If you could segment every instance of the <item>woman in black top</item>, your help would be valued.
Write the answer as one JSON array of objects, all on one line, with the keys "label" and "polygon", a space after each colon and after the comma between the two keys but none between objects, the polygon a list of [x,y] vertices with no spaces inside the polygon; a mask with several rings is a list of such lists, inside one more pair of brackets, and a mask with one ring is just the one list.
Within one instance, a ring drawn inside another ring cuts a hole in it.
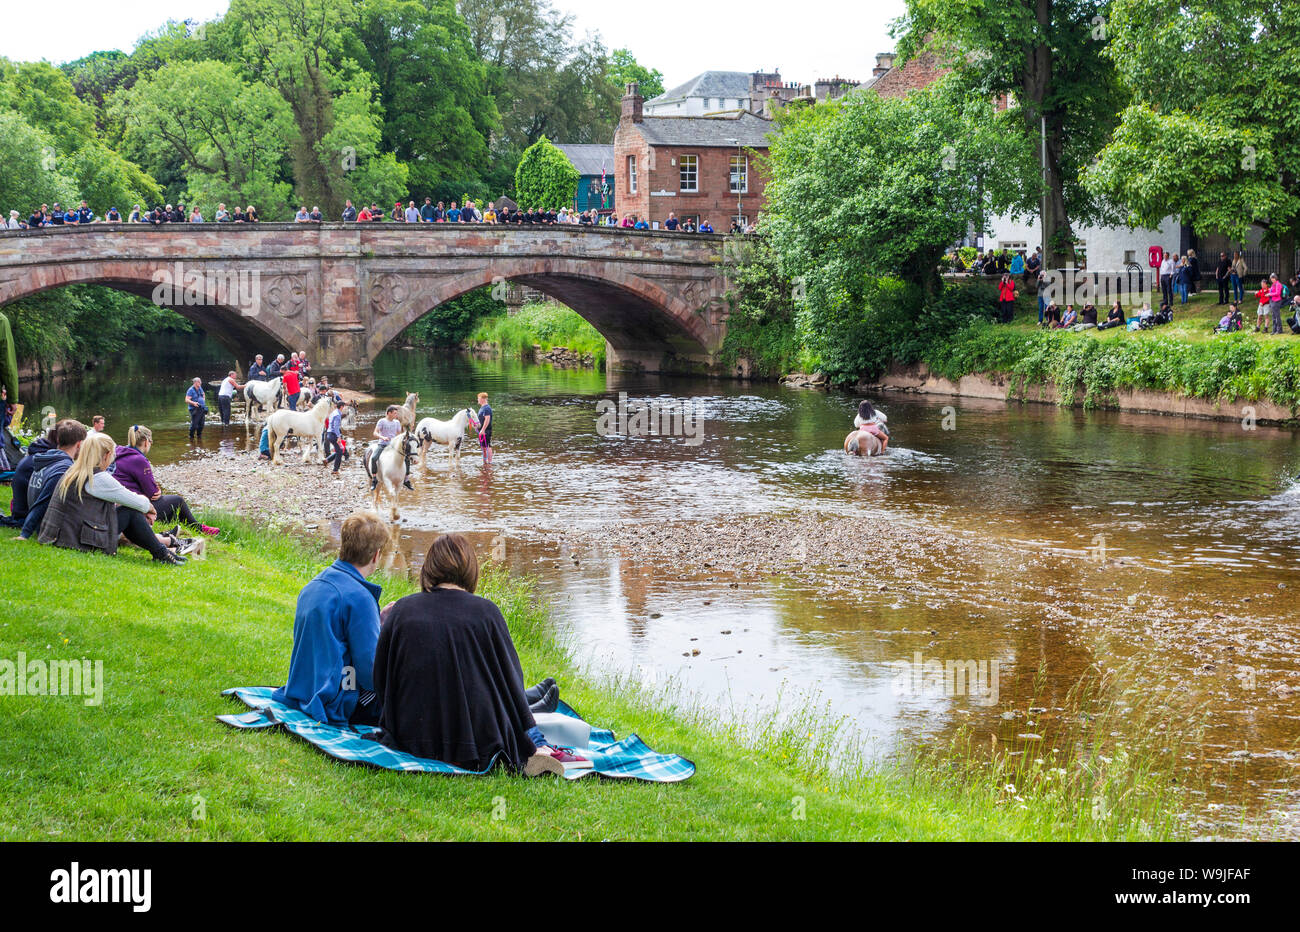
[{"label": "woman in black top", "polygon": [[536,724],[524,684],[521,666],[504,619],[494,602],[472,594],[478,582],[478,563],[473,548],[462,535],[454,534],[439,536],[430,547],[421,573],[421,592],[398,600],[386,609],[373,663],[375,691],[381,701],[380,742],[395,749],[480,772],[501,760],[509,769],[533,775],[545,772],[562,773],[565,764],[586,764],[580,757],[547,746]]}]

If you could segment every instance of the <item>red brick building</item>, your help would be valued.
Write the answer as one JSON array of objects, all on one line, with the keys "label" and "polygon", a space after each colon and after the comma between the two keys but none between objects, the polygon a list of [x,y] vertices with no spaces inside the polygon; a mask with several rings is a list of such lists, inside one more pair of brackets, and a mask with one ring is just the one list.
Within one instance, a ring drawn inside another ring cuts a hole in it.
[{"label": "red brick building", "polygon": [[765,179],[758,170],[756,155],[767,155],[769,133],[775,131],[773,122],[744,109],[705,116],[644,116],[642,98],[635,83],[628,84],[614,141],[614,158],[619,217],[633,214],[662,229],[671,212],[680,220],[709,221],[717,233],[725,233],[738,215],[744,224],[755,221],[764,201]]}]

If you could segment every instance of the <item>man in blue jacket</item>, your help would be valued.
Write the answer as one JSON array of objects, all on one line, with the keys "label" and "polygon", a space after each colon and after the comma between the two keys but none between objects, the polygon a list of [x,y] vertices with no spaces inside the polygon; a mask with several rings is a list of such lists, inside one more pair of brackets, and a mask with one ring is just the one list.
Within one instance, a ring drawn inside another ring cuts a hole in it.
[{"label": "man in blue jacket", "polygon": [[67,420],[57,424],[56,437],[57,448],[38,455],[34,459],[32,477],[28,486],[28,511],[19,536],[23,541],[37,534],[53,494],[63,475],[72,465],[87,435],[87,427],[74,420]]},{"label": "man in blue jacket", "polygon": [[389,540],[389,529],[377,515],[369,512],[356,512],[343,521],[339,558],[307,584],[299,595],[294,621],[292,654],[287,682],[273,693],[274,700],[301,711],[316,720],[333,725],[378,724],[380,704],[374,692],[373,668],[381,621],[378,601],[381,589],[364,578],[376,569],[380,553]]}]

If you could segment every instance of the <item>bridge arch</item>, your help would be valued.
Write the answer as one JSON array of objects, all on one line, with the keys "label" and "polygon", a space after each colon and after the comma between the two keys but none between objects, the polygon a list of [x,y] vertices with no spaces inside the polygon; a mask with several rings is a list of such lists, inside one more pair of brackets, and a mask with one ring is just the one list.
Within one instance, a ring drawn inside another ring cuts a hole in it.
[{"label": "bridge arch", "polygon": [[478,267],[434,277],[406,271],[372,270],[368,289],[373,320],[366,352],[372,359],[415,322],[444,303],[476,289],[509,281],[527,285],[552,297],[577,312],[605,337],[616,354],[678,357],[684,360],[703,358],[718,349],[710,315],[717,311],[704,305],[693,306],[692,297],[708,298],[689,289],[670,290],[664,284],[629,270],[622,262],[564,258],[504,257]]},{"label": "bridge arch", "polygon": [[6,279],[0,273],[0,307],[45,292],[77,284],[97,285],[133,295],[174,311],[225,346],[243,363],[255,353],[288,352],[306,347],[306,335],[292,326],[277,326],[274,318],[249,316],[240,309],[250,301],[237,279],[233,285],[229,271],[187,265],[193,276],[176,275],[174,262],[159,262],[151,266],[138,260],[124,261],[86,262],[43,266],[26,275]]}]

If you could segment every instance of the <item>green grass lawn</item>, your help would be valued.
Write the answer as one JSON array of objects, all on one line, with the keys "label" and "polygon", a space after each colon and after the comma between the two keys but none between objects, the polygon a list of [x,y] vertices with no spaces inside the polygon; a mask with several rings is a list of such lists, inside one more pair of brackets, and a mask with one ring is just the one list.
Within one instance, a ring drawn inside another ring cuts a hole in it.
[{"label": "green grass lawn", "polygon": [[[831,771],[815,750],[815,716],[761,734],[717,724],[697,706],[648,695],[633,685],[603,685],[573,669],[529,587],[490,571],[483,592],[498,601],[510,624],[529,682],[551,673],[560,680],[567,700],[595,723],[640,734],[657,750],[678,752],[696,762],[699,773],[685,784],[663,786],[587,779],[573,784],[501,774],[472,779],[396,773],[340,764],[284,733],[238,732],[215,721],[214,715],[243,709],[218,693],[230,686],[280,684],[287,670],[295,595],[326,560],[284,537],[264,537],[225,516],[207,516],[227,528],[206,557],[175,568],[152,564],[143,553],[127,546],[115,559],[14,541],[15,531],[0,530],[0,581],[5,609],[0,625],[0,659],[87,659],[104,663],[104,694],[98,707],[77,696],[0,696],[0,838],[8,840],[264,839],[287,840],[374,839],[1078,839],[1168,837],[1173,831],[1160,788],[1125,773],[1107,819],[1094,822],[1092,803],[1106,776],[1089,763],[1079,792],[1032,792],[1033,775],[1011,776],[979,764],[937,759],[906,771]],[[408,580],[384,579],[385,599],[412,591]]]},{"label": "green grass lawn", "polygon": [[576,312],[566,307],[547,303],[525,304],[514,316],[505,315],[482,318],[469,338],[470,342],[495,344],[505,355],[519,356],[532,353],[535,344],[545,351],[562,346],[575,353],[592,355],[596,369],[602,368],[605,361],[606,346],[604,337],[588,322]]}]

